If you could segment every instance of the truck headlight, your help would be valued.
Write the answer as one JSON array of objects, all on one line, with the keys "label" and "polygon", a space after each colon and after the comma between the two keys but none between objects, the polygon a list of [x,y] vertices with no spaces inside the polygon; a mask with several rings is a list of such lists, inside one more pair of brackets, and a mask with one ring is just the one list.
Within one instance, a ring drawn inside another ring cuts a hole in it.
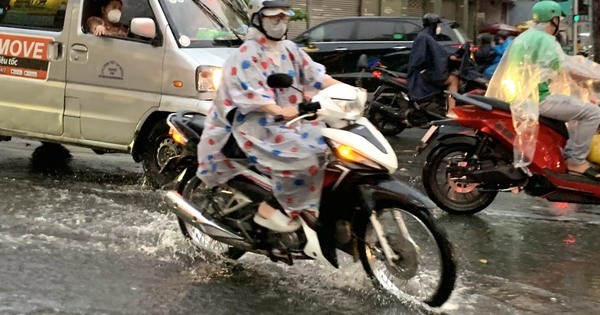
[{"label": "truck headlight", "polygon": [[218,67],[208,66],[201,66],[196,69],[197,87],[198,92],[213,92],[217,90],[220,84],[222,76],[222,68]]}]

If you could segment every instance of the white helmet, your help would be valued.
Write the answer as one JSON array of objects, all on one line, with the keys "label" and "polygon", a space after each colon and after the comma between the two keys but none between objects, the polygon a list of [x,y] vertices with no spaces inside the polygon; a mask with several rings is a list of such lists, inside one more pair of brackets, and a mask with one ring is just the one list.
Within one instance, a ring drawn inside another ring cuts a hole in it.
[{"label": "white helmet", "polygon": [[[276,15],[280,13],[289,14],[287,15],[293,16],[293,12],[289,9],[291,6],[290,2],[286,0],[250,0],[248,4],[248,15],[251,22],[253,18],[261,9],[265,14],[265,11],[269,12],[265,15]],[[281,9],[283,8],[287,8],[287,10]]]}]

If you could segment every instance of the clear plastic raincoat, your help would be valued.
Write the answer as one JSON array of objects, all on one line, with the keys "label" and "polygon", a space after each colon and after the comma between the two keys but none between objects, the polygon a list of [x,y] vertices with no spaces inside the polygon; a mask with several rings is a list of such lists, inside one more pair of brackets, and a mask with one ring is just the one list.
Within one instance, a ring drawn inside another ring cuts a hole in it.
[{"label": "clear plastic raincoat", "polygon": [[511,104],[511,110],[513,118],[513,124],[517,134],[514,143],[514,167],[523,167],[530,164],[535,152],[538,133],[539,104],[547,96],[560,94],[580,99],[589,103],[591,96],[591,80],[600,80],[600,65],[580,56],[570,56],[564,53],[560,45],[555,38],[543,30],[549,23],[540,23],[517,37],[510,46],[500,62],[489,84],[486,96],[501,99]]}]

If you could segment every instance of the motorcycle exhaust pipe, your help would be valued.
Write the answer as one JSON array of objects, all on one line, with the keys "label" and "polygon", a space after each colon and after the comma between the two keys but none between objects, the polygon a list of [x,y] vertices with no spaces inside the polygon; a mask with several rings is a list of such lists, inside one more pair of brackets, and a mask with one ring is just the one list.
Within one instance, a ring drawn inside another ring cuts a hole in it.
[{"label": "motorcycle exhaust pipe", "polygon": [[246,248],[251,247],[244,238],[230,231],[219,224],[208,219],[191,204],[184,199],[178,192],[172,190],[165,193],[164,199],[170,211],[176,214],[179,218],[197,228],[204,233],[215,239],[237,247]]}]

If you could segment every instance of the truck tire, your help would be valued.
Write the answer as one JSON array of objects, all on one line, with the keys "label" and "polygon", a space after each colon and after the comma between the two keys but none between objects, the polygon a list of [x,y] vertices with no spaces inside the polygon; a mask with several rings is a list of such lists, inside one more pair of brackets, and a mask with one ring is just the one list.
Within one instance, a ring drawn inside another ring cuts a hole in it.
[{"label": "truck tire", "polygon": [[142,162],[146,183],[153,188],[158,188],[172,181],[177,175],[176,173],[160,173],[161,169],[170,158],[180,154],[182,150],[180,145],[173,140],[169,135],[169,128],[165,120],[160,120],[152,127],[146,140],[145,147],[142,157]]}]

